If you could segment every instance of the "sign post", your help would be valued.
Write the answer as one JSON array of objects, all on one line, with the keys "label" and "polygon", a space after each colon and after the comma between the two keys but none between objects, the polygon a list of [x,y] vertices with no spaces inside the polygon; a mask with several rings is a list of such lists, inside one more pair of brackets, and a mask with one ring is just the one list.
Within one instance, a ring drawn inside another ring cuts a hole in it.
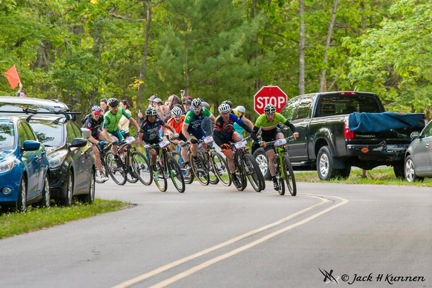
[{"label": "sign post", "polygon": [[287,96],[284,91],[277,86],[263,86],[254,96],[254,110],[260,115],[264,113],[264,109],[267,104],[273,104],[276,108],[276,112],[280,113],[285,106],[287,102]]}]

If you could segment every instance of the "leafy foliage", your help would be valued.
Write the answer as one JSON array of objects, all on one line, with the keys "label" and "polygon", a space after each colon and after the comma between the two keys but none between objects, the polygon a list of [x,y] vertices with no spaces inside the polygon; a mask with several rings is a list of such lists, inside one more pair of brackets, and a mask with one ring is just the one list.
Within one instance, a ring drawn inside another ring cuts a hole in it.
[{"label": "leafy foliage", "polygon": [[[139,82],[145,99],[154,93],[164,99],[184,88],[192,97],[200,97],[216,105],[226,99],[245,106],[250,112],[253,104],[252,97],[262,85],[278,85],[291,97],[298,94],[299,56],[299,30],[298,1],[178,0],[111,0],[44,1],[38,0],[5,0],[0,2],[0,52],[2,56],[0,70],[5,71],[15,63],[28,95],[36,97],[60,99],[85,115],[89,107],[98,103],[100,98],[113,96],[133,103],[132,112],[147,107],[147,101],[136,103]],[[431,34],[432,3],[426,0],[361,0],[339,1],[330,47],[326,48],[326,39],[334,0],[305,1],[306,51],[305,91],[310,92],[318,91],[321,70],[326,69],[327,90],[366,90],[380,93],[388,110],[404,112],[425,112],[431,115]],[[146,21],[148,10],[152,13],[145,77],[141,79],[146,31]],[[14,94],[4,77],[0,77],[0,95]],[[325,52],[329,61],[323,61]]]}]

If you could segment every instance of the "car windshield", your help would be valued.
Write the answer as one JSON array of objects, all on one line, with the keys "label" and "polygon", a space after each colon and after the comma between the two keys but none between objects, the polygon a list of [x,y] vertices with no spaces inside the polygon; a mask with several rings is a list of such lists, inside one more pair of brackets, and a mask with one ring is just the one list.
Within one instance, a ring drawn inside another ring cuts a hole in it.
[{"label": "car windshield", "polygon": [[10,150],[14,148],[15,135],[14,130],[13,124],[9,122],[0,122],[0,151],[6,150]]},{"label": "car windshield", "polygon": [[37,120],[31,119],[30,124],[37,136],[39,141],[47,147],[56,147],[63,146],[65,142],[64,132],[64,128],[63,124],[55,121],[49,120]]}]

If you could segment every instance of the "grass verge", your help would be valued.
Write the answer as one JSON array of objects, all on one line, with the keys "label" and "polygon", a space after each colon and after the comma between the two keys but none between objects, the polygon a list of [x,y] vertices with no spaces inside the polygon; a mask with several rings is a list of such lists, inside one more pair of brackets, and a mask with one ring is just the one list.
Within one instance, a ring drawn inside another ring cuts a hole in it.
[{"label": "grass verge", "polygon": [[[389,167],[383,168],[377,168],[367,171],[366,178],[362,177],[362,169],[354,169],[352,170],[349,178],[345,179],[333,179],[327,182],[335,183],[354,184],[363,184],[386,185],[414,186],[425,187],[432,187],[432,178],[425,178],[424,181],[417,181],[413,183],[410,183],[405,180],[399,179],[396,178],[393,171],[393,168]],[[311,183],[318,182],[322,182],[319,178],[316,171],[297,171],[295,174],[295,178],[297,182],[307,182]]]},{"label": "grass verge", "polygon": [[78,202],[72,206],[68,207],[61,207],[55,206],[48,208],[31,208],[30,206],[26,213],[4,213],[0,214],[0,239],[47,228],[80,219],[92,217],[99,214],[115,211],[130,207],[130,204],[120,201],[96,199],[92,205],[88,205]]}]

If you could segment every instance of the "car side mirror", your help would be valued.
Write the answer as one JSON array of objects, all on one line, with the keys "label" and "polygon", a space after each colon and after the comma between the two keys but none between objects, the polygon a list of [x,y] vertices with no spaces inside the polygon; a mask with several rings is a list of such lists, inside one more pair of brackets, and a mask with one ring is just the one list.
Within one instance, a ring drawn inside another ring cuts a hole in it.
[{"label": "car side mirror", "polygon": [[25,151],[35,151],[40,149],[41,143],[36,141],[30,140],[25,140],[23,143],[22,150]]},{"label": "car side mirror", "polygon": [[86,146],[88,142],[87,141],[86,139],[80,138],[75,138],[69,146],[70,148],[75,147],[82,147]]},{"label": "car side mirror", "polygon": [[83,138],[88,139],[90,138],[91,134],[90,130],[86,128],[81,128]]},{"label": "car side mirror", "polygon": [[417,131],[413,131],[410,135],[411,140],[416,140],[414,139],[420,138],[420,133]]}]

